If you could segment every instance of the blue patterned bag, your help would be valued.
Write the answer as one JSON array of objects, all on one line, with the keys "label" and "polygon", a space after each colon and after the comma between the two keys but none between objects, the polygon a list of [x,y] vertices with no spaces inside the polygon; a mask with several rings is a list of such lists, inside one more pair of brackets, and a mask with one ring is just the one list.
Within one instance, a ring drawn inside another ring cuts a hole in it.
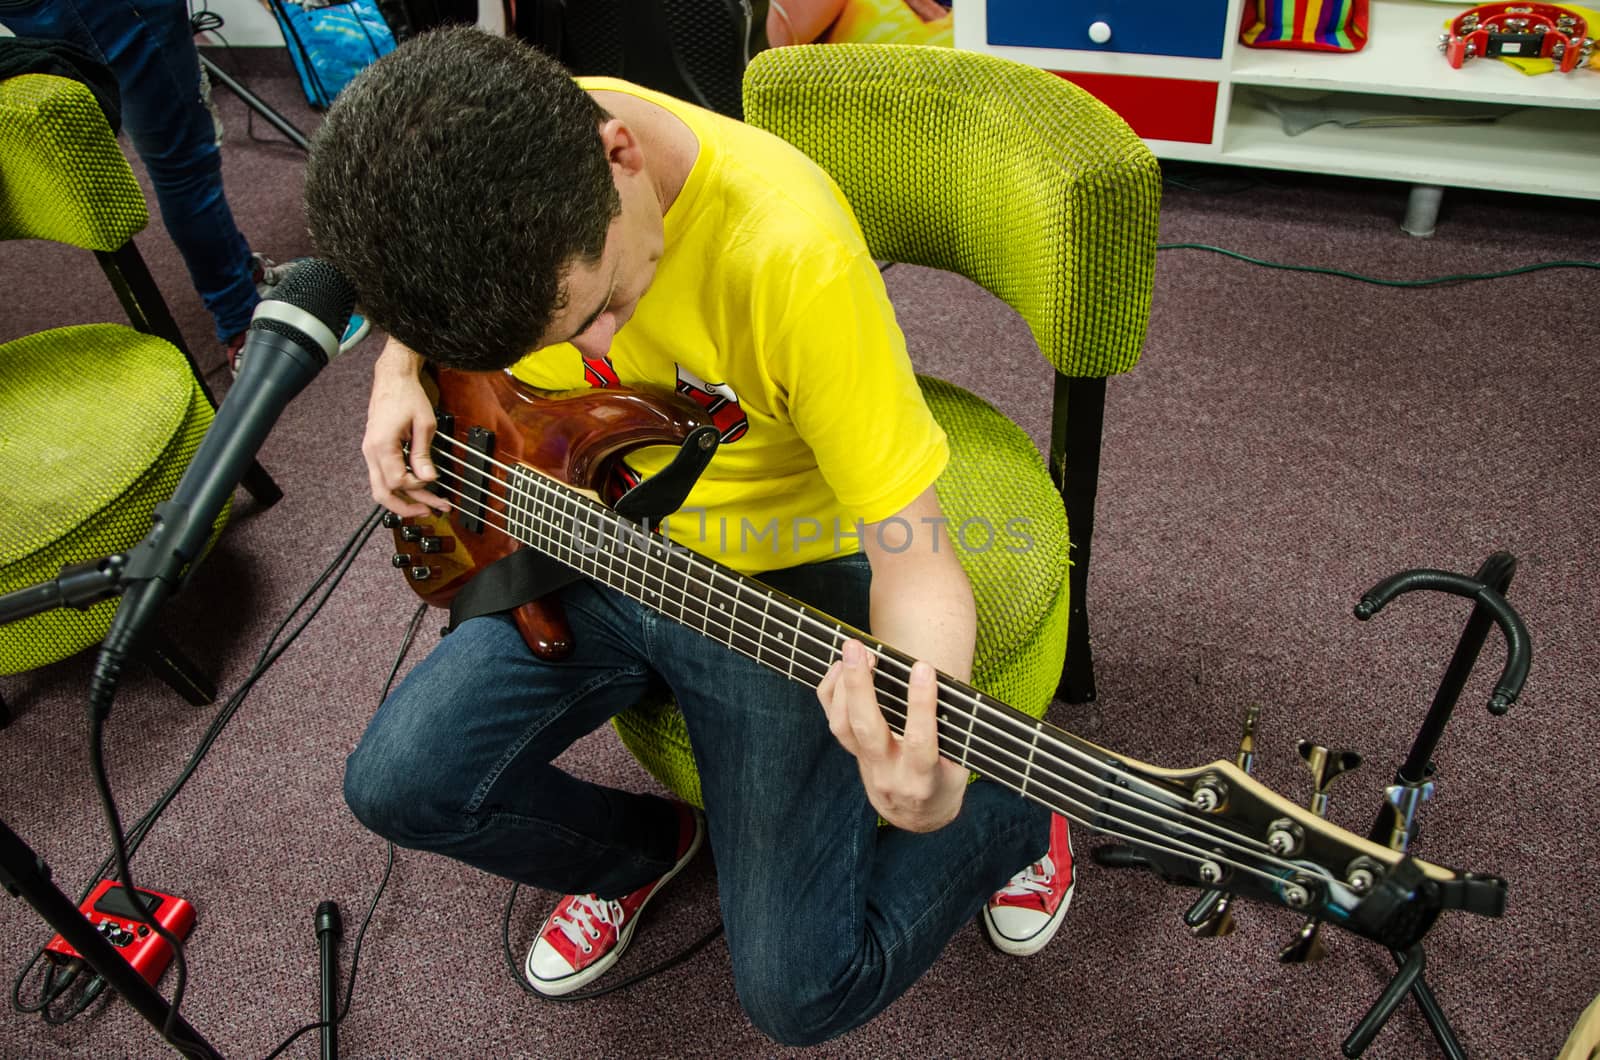
[{"label": "blue patterned bag", "polygon": [[396,47],[393,36],[374,0],[341,0],[332,3],[315,0],[270,0],[270,6],[283,34],[293,64],[311,106],[324,110],[361,69]]}]

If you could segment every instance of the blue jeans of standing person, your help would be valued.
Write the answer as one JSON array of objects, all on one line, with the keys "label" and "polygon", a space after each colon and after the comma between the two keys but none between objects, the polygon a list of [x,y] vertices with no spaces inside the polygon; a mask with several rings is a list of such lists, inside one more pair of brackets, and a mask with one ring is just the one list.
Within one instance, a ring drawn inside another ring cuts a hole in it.
[{"label": "blue jeans of standing person", "polygon": [[0,0],[0,22],[17,36],[69,41],[104,62],[115,73],[121,94],[123,126],[150,175],[165,226],[181,254],[195,288],[213,318],[218,339],[223,342],[247,328],[259,298],[252,278],[250,249],[236,225],[224,193],[220,152],[211,115],[202,97],[199,59],[190,27],[187,0]]},{"label": "blue jeans of standing person", "polygon": [[[361,822],[399,845],[441,853],[522,883],[558,892],[620,897],[672,867],[679,824],[668,800],[589,784],[550,764],[568,746],[663,684],[672,691],[687,723],[702,786],[736,988],[746,1012],[766,1034],[789,1045],[820,1042],[868,1021],[910,986],[1013,873],[1041,856],[1048,845],[1048,812],[985,780],[969,786],[959,818],[936,832],[921,835],[878,826],[853,759],[834,739],[812,688],[795,683],[613,591],[586,581],[568,587],[560,597],[576,643],[571,656],[555,664],[535,658],[508,617],[470,619],[444,639],[381,706],[346,766],[345,798]],[[869,568],[859,554],[762,576],[762,581],[860,628],[867,627]]]}]

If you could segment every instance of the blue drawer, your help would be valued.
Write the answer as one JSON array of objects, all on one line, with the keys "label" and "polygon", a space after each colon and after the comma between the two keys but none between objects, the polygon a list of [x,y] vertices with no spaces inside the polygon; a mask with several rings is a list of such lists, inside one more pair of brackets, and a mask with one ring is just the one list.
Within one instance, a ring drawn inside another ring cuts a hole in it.
[{"label": "blue drawer", "polygon": [[[1227,0],[992,0],[987,1],[987,38],[991,45],[1115,52],[1219,59],[1226,36]],[[1090,38],[1090,26],[1098,22],[1110,27],[1110,38],[1099,44]]]}]

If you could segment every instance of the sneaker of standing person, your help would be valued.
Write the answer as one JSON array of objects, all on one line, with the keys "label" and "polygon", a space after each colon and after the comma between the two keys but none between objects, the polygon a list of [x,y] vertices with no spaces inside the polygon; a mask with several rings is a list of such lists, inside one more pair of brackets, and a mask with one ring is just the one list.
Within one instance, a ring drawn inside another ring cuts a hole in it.
[{"label": "sneaker of standing person", "polygon": [[990,940],[1000,951],[1017,956],[1028,956],[1040,951],[1055,935],[1071,902],[1075,884],[1073,859],[1067,819],[1059,814],[1052,816],[1049,847],[1042,858],[1016,874],[1007,885],[993,896],[982,912],[983,925]]},{"label": "sneaker of standing person", "polygon": [[[258,295],[263,299],[270,297],[271,290],[282,283],[297,262],[307,259],[294,259],[280,266],[261,253],[252,253],[251,271]],[[370,331],[370,322],[358,311],[353,313],[340,340],[339,353],[347,352],[362,340]],[[241,331],[225,344],[225,350],[232,375],[237,377],[240,367],[240,357],[246,333]]]},{"label": "sneaker of standing person", "polygon": [[617,899],[602,899],[593,894],[565,896],[543,925],[525,960],[525,975],[535,991],[548,996],[561,996],[577,990],[604,974],[616,963],[632,938],[642,912],[649,900],[690,862],[703,843],[705,831],[703,814],[679,803],[679,836],[676,862],[664,875]]}]

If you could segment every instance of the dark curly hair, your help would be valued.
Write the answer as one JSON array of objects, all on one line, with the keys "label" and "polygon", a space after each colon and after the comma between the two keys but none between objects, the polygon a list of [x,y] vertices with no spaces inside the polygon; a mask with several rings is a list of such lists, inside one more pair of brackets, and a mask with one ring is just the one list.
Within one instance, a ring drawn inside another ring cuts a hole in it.
[{"label": "dark curly hair", "polygon": [[569,266],[597,262],[620,201],[597,129],[608,116],[558,63],[525,44],[464,27],[432,31],[412,39],[368,67],[342,92],[313,141],[306,173],[307,218],[315,250],[349,276],[371,321],[437,364],[467,370],[503,369],[534,348],[565,300],[564,279]]}]

